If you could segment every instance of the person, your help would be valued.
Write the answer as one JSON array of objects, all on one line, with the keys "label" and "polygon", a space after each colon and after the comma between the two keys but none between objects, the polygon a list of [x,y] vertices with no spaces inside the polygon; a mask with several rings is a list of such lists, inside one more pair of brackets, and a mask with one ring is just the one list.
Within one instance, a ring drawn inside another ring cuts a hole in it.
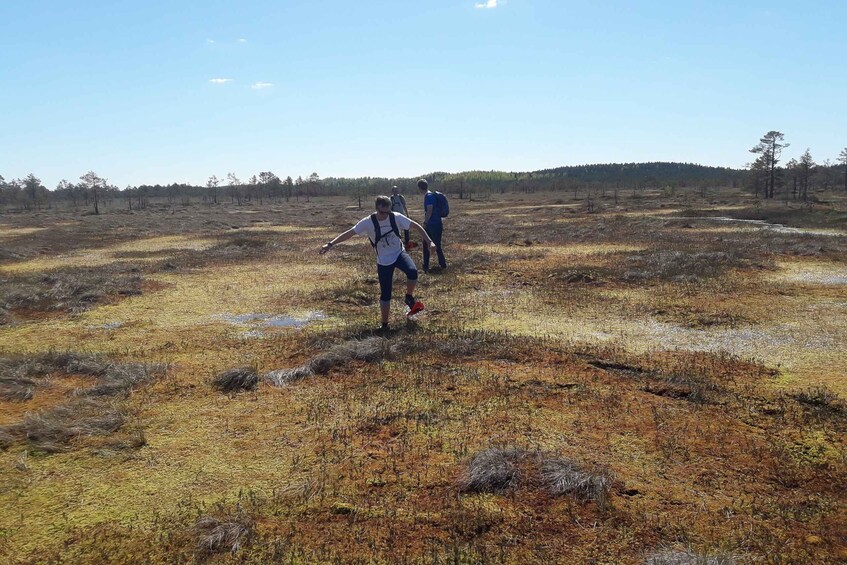
[{"label": "person", "polygon": [[[446,260],[443,252],[442,245],[443,226],[441,214],[438,210],[438,200],[435,193],[429,190],[428,183],[425,179],[420,179],[417,184],[419,190],[424,196],[424,207],[425,213],[424,228],[434,243],[434,246],[437,252],[439,264],[442,270],[447,267]],[[430,251],[429,246],[424,246],[423,253],[423,268],[424,272],[429,272],[430,256]]]},{"label": "person", "polygon": [[343,232],[321,247],[320,254],[323,255],[335,246],[357,235],[367,235],[377,254],[377,269],[380,288],[381,331],[386,331],[389,327],[390,303],[392,292],[394,269],[400,269],[407,277],[406,293],[404,301],[409,308],[408,317],[413,316],[424,309],[424,304],[413,297],[418,277],[418,271],[411,257],[405,250],[400,238],[399,229],[413,229],[420,234],[425,244],[425,250],[429,246],[435,247],[430,237],[421,225],[404,215],[391,211],[391,199],[386,196],[378,196],[375,201],[375,213],[362,219],[351,228]]},{"label": "person", "polygon": [[[409,217],[409,215],[406,203],[405,197],[399,193],[399,189],[396,185],[392,187],[391,204],[391,211]],[[404,243],[406,249],[412,249],[417,245],[413,242],[410,243],[410,232],[408,229],[404,230]]]}]

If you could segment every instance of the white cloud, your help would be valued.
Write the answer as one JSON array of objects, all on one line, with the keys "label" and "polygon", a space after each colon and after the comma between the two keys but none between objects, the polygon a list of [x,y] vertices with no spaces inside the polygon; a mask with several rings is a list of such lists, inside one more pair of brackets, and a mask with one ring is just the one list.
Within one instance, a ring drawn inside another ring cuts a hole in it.
[{"label": "white cloud", "polygon": [[208,39],[206,40],[208,44],[215,44],[216,42],[216,41],[212,39]]},{"label": "white cloud", "polygon": [[239,38],[238,41],[238,43],[245,43],[248,41],[244,38]]},{"label": "white cloud", "polygon": [[498,7],[498,0],[486,0],[483,2],[479,2],[475,3],[475,8],[481,8],[490,9]]},{"label": "white cloud", "polygon": [[229,78],[213,78],[209,80],[210,83],[217,84],[223,84],[228,83],[233,81],[233,79]]},{"label": "white cloud", "polygon": [[269,88],[273,86],[273,83],[263,82],[255,82],[251,87],[252,89],[256,89],[257,90]]}]

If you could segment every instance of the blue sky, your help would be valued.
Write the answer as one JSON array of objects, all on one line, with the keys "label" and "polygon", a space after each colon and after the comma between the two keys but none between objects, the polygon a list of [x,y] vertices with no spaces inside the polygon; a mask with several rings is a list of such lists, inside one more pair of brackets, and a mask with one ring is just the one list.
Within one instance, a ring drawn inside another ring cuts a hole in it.
[{"label": "blue sky", "polygon": [[681,161],[740,167],[751,159],[747,150],[769,129],[781,130],[791,144],[786,157],[810,148],[815,159],[834,158],[847,144],[847,32],[847,1],[613,1],[529,0],[335,1],[28,1],[0,0],[0,174],[8,180],[34,172],[51,189],[62,177],[73,181],[92,168],[118,186],[178,182],[204,183],[209,176],[235,172],[241,179],[268,169],[281,176],[414,176],[435,170],[529,170],[563,165],[604,162]]}]

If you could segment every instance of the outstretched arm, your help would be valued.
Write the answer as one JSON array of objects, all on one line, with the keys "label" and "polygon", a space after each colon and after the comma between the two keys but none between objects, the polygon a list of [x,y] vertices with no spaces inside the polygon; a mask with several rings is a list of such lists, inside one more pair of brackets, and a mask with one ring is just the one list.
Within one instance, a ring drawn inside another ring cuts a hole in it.
[{"label": "outstretched arm", "polygon": [[430,248],[435,249],[435,244],[428,235],[422,225],[413,220],[410,220],[410,226],[415,231],[420,234],[423,240]]},{"label": "outstretched arm", "polygon": [[332,247],[351,238],[356,235],[353,228],[350,229],[342,233],[337,236],[332,240],[326,244],[321,247],[320,254],[323,254],[330,250]]}]

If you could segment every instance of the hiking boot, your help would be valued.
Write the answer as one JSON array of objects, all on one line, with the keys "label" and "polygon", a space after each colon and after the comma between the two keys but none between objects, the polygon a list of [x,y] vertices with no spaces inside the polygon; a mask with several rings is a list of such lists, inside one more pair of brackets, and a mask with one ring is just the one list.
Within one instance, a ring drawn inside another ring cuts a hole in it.
[{"label": "hiking boot", "polygon": [[404,300],[405,305],[410,309],[414,306],[416,302],[415,298],[411,295],[410,294],[406,294]]},{"label": "hiking boot", "polygon": [[410,308],[409,312],[407,313],[407,317],[410,318],[422,312],[425,308],[424,304],[420,301],[416,301]]}]

